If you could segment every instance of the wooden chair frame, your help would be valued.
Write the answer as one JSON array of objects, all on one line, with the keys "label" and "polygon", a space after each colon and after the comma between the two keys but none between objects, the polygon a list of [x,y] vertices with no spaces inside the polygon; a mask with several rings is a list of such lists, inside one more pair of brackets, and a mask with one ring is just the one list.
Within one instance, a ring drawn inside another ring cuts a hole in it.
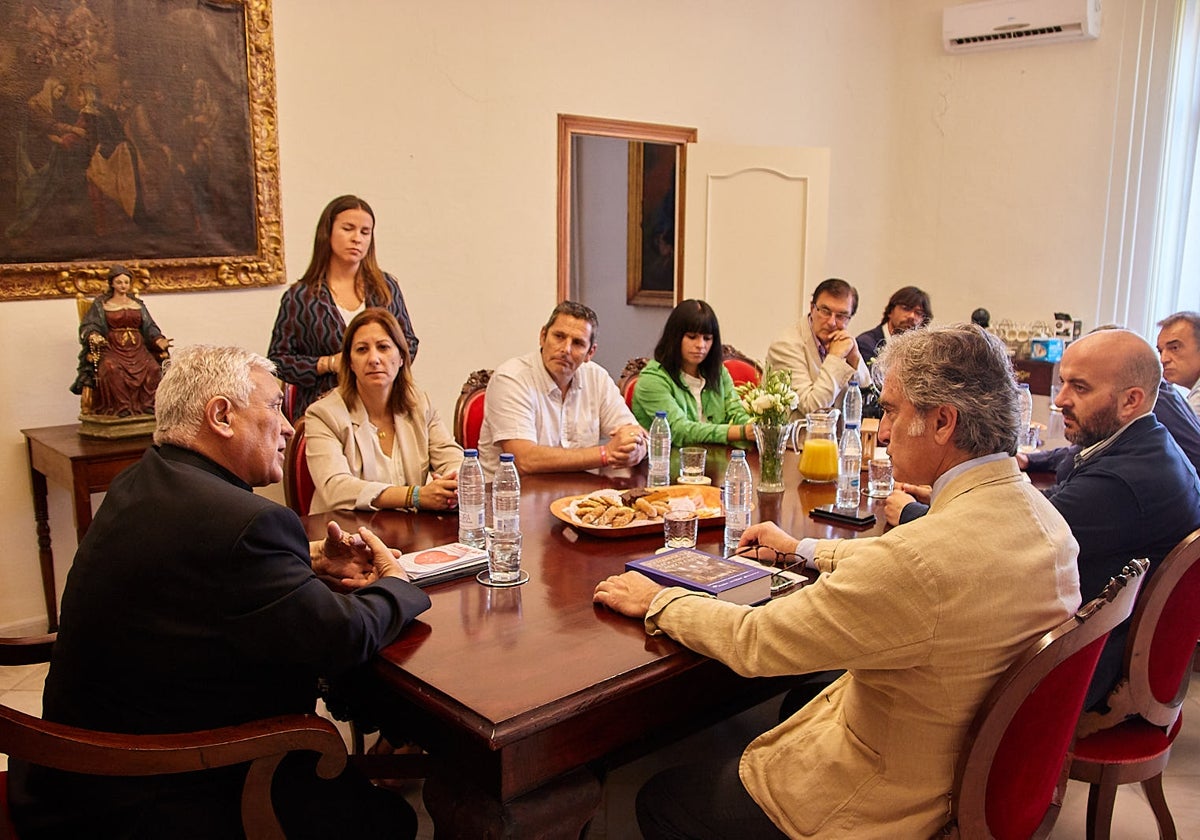
[{"label": "wooden chair frame", "polygon": [[617,381],[618,390],[628,406],[632,407],[632,389],[638,376],[650,360],[644,356],[631,358],[624,367]]},{"label": "wooden chair frame", "polygon": [[758,380],[761,381],[764,370],[761,363],[737,350],[733,345],[727,344],[722,345],[723,358],[725,361],[732,360],[740,361],[753,367],[757,375]]},{"label": "wooden chair frame", "polygon": [[[243,824],[248,840],[284,840],[284,834],[273,809],[270,786],[276,767],[286,754],[299,749],[318,753],[317,773],[321,778],[332,779],[342,772],[347,762],[345,743],[333,723],[315,715],[289,715],[204,731],[165,735],[133,735],[93,731],[49,722],[0,705],[0,751],[11,757],[66,771],[102,776],[146,776],[191,772],[250,762],[243,790],[241,810]],[[0,665],[17,665],[48,661],[55,634],[24,639],[0,638]],[[16,834],[7,813],[0,814],[0,840],[15,840]]]},{"label": "wooden chair frame", "polygon": [[[1072,617],[1038,639],[1000,678],[984,700],[971,725],[959,757],[951,805],[952,816],[941,836],[971,840],[994,837],[987,822],[988,784],[994,761],[1011,724],[1023,705],[1039,684],[1063,662],[1109,633],[1130,615],[1149,564],[1144,560],[1134,560],[1112,580],[1101,595],[1084,606]],[[1041,839],[1048,835],[1058,815],[1070,765],[1069,748],[1062,756],[1062,768],[1046,814],[1032,836]],[[1076,708],[1070,715],[1072,722],[1079,716]]]},{"label": "wooden chair frame", "polygon": [[311,504],[312,494],[306,487],[312,485],[311,475],[308,471],[303,444],[305,436],[305,417],[301,416],[294,423],[295,432],[287,445],[285,453],[284,486],[285,503],[300,516],[308,515]]},{"label": "wooden chair frame", "polygon": [[[1139,782],[1155,816],[1160,837],[1171,840],[1178,834],[1163,792],[1162,777],[1169,760],[1196,657],[1195,645],[1188,643],[1189,661],[1174,663],[1182,678],[1172,697],[1165,701],[1155,695],[1151,687],[1150,664],[1161,618],[1180,580],[1200,562],[1200,529],[1189,534],[1166,556],[1150,580],[1134,614],[1126,643],[1123,676],[1107,699],[1108,713],[1084,715],[1077,732],[1081,754],[1075,757],[1070,768],[1070,778],[1088,783],[1087,836],[1103,840],[1109,836],[1117,789],[1120,785]],[[1119,760],[1105,761],[1099,758],[1113,738],[1131,738],[1145,750],[1141,756],[1121,756]]]},{"label": "wooden chair frame", "polygon": [[468,417],[468,410],[474,398],[481,392],[485,393],[493,371],[489,369],[482,369],[471,372],[462,387],[454,409],[453,426],[453,433],[456,441],[465,448],[477,448],[477,439],[468,445],[466,424]]}]

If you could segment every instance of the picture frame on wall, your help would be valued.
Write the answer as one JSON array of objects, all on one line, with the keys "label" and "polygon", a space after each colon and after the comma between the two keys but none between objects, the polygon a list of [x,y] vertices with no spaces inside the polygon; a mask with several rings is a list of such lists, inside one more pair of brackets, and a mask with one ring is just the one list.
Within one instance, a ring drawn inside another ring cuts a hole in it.
[{"label": "picture frame on wall", "polygon": [[675,303],[675,288],[677,272],[677,208],[678,144],[630,141],[628,155],[627,304],[635,305],[673,307]]},{"label": "picture frame on wall", "polygon": [[0,300],[47,298],[102,292],[109,264],[120,262],[146,274],[153,292],[254,287],[284,282],[273,44],[270,0],[43,0],[0,0],[0,53],[10,58],[0,83]]}]

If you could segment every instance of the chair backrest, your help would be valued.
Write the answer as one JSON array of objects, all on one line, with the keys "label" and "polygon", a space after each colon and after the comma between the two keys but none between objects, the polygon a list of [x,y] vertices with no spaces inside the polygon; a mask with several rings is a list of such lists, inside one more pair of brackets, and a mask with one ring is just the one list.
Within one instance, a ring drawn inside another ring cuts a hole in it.
[{"label": "chair backrest", "polygon": [[453,433],[456,440],[464,449],[478,448],[479,435],[484,416],[486,389],[492,374],[491,369],[481,369],[471,373],[462,387],[456,403],[453,422]]},{"label": "chair backrest", "polygon": [[634,391],[637,379],[640,373],[649,361],[648,357],[634,357],[627,362],[617,382],[618,389],[628,407],[632,409]]},{"label": "chair backrest", "polygon": [[1146,560],[1134,560],[1112,580],[1100,596],[1082,607],[1074,616],[1036,641],[1000,678],[977,711],[960,753],[952,800],[952,833],[961,838],[994,838],[1006,840],[1046,835],[1056,819],[1070,764],[1069,752],[1085,695],[1101,651],[1112,629],[1129,617],[1149,565]]},{"label": "chair backrest", "polygon": [[296,416],[296,403],[298,398],[299,392],[298,386],[293,383],[283,382],[283,399],[281,408],[286,418],[294,425],[298,419]]},{"label": "chair backrest", "polygon": [[285,454],[284,485],[285,500],[288,506],[301,516],[308,515],[315,490],[315,485],[308,467],[306,456],[305,418],[301,416],[294,424],[295,432],[287,447]]},{"label": "chair backrest", "polygon": [[[45,721],[0,704],[0,754],[65,771],[102,776],[151,776],[189,772],[250,763],[243,789],[241,813],[247,840],[285,840],[271,801],[271,787],[275,768],[286,754],[299,749],[318,753],[317,772],[322,778],[331,779],[341,773],[347,762],[345,743],[334,724],[313,714],[294,714],[199,732],[164,735],[132,735],[94,731]],[[0,666],[49,662],[56,634],[33,637],[0,638]],[[0,772],[0,840],[18,840],[8,809],[6,772]]]},{"label": "chair backrest", "polygon": [[763,370],[759,362],[745,355],[729,344],[724,344],[722,348],[724,365],[730,374],[735,386],[750,382],[757,385],[761,380]]},{"label": "chair backrest", "polygon": [[1167,555],[1148,581],[1132,620],[1125,653],[1125,676],[1129,685],[1119,685],[1108,702],[1115,713],[1138,714],[1154,725],[1169,727],[1175,723],[1186,695],[1190,673],[1200,635],[1200,529],[1188,535]]}]

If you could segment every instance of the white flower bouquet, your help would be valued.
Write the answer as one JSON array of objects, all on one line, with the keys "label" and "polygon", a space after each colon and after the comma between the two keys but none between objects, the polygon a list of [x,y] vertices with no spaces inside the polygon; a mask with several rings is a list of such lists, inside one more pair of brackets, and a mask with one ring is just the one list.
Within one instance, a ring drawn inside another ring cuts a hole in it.
[{"label": "white flower bouquet", "polygon": [[736,388],[741,404],[756,425],[773,426],[781,426],[790,422],[791,412],[798,406],[799,400],[790,383],[791,377],[790,371],[785,369],[774,370],[768,369],[764,372],[761,382],[757,384],[747,382]]}]

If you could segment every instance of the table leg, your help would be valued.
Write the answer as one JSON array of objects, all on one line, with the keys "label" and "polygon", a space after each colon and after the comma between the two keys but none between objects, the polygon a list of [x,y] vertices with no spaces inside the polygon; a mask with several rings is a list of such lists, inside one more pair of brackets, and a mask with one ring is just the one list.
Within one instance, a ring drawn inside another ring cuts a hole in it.
[{"label": "table leg", "polygon": [[437,771],[424,782],[423,800],[435,826],[434,839],[470,837],[536,838],[578,840],[585,826],[595,814],[601,799],[601,785],[595,775],[585,768],[580,768],[513,800],[501,802],[479,789],[466,784],[461,775]]},{"label": "table leg", "polygon": [[48,632],[56,632],[58,628],[57,615],[56,590],[50,528],[48,520],[48,489],[45,475],[33,469],[31,464],[30,474],[33,496],[39,559],[48,623]]},{"label": "table leg", "polygon": [[73,492],[74,516],[77,534],[77,542],[81,543],[92,521],[91,493],[83,475],[76,471]]}]

